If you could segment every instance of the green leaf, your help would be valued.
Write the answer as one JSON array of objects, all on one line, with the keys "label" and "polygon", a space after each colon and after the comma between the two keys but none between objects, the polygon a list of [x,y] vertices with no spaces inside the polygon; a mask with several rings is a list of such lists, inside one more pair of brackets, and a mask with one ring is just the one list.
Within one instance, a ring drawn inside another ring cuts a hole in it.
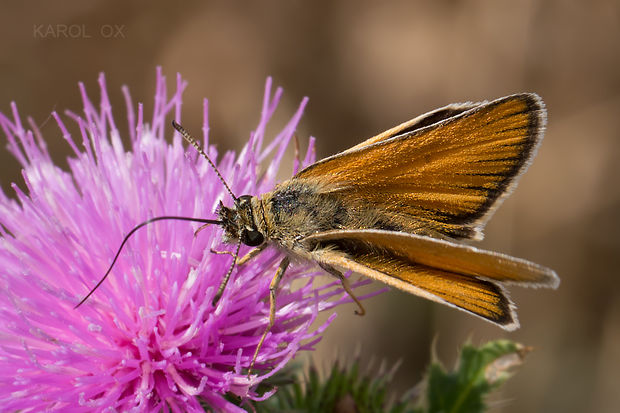
[{"label": "green leaf", "polygon": [[456,369],[452,372],[447,372],[437,361],[431,364],[428,375],[426,395],[427,399],[428,413],[476,413],[485,411],[485,396],[510,377],[512,369],[522,364],[523,359],[529,349],[519,344],[506,340],[497,340],[477,348],[467,343],[463,348]]}]

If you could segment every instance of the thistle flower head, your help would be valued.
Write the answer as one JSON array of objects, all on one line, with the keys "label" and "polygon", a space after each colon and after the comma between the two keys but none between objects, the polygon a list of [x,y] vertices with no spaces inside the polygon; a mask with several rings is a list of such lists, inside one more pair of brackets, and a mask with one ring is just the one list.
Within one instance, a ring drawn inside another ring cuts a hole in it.
[{"label": "thistle flower head", "polygon": [[[32,120],[25,127],[14,104],[11,116],[0,115],[0,124],[8,140],[8,148],[23,166],[23,185],[12,184],[15,200],[0,192],[0,405],[4,411],[159,411],[167,407],[174,411],[203,411],[201,401],[216,410],[244,411],[226,400],[225,394],[256,400],[272,395],[255,393],[256,385],[283,367],[300,350],[311,350],[335,314],[319,327],[313,326],[317,313],[348,301],[337,282],[318,287],[312,285],[317,272],[308,266],[290,266],[278,292],[276,320],[255,363],[260,373],[248,377],[246,372],[259,339],[267,325],[269,284],[282,254],[269,248],[235,271],[215,308],[211,301],[233,257],[211,253],[209,249],[223,250],[221,229],[213,225],[193,236],[199,224],[161,220],[135,233],[126,246],[109,278],[82,307],[73,308],[104,273],[126,232],[137,224],[160,214],[212,218],[219,202],[233,203],[213,169],[191,148],[187,149],[168,121],[181,119],[181,95],[186,83],[178,76],[175,93],[168,97],[165,78],[158,72],[153,117],[147,121],[141,104],[134,108],[128,89],[124,88],[130,145],[127,151],[121,141],[122,130],[113,117],[103,75],[99,79],[101,98],[96,106],[80,83],[84,114],[66,113],[66,117],[53,113],[61,134],[74,152],[66,172],[52,162],[43,137]],[[259,124],[238,156],[229,151],[218,160],[218,168],[235,194],[257,195],[273,188],[282,157],[301,117],[306,100],[277,136],[266,143],[265,129],[278,104],[282,91],[279,87],[272,96],[268,78]],[[207,104],[204,100],[203,146],[212,159],[217,159],[217,151],[208,141]],[[68,119],[79,126],[80,136],[71,136],[64,122]],[[295,169],[313,162],[313,140],[304,159]],[[290,279],[301,279],[302,287],[290,289]],[[242,246],[241,255],[249,250]]]}]

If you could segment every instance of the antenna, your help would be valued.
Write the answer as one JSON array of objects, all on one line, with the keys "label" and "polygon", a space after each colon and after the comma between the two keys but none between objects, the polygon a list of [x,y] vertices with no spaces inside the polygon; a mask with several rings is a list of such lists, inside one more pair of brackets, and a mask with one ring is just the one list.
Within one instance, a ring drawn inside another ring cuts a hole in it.
[{"label": "antenna", "polygon": [[124,246],[130,237],[139,229],[149,224],[163,220],[177,220],[199,222],[206,224],[222,224],[223,221],[207,219],[176,216],[161,216],[159,217],[151,218],[137,225],[125,236],[113,260],[105,274],[90,292],[73,308],[75,309],[82,305],[95,291],[103,283],[110,273],[118,258]]},{"label": "antenna", "polygon": [[194,146],[198,151],[209,163],[214,170],[221,181],[234,200],[237,201],[238,198],[235,196],[215,165],[204,151],[198,142],[179,124],[173,120],[172,123],[173,127],[182,135],[184,139]]},{"label": "antenna", "polygon": [[[82,305],[102,284],[109,275],[114,266],[117,261],[124,246],[132,235],[139,229],[149,224],[163,220],[176,220],[198,222],[206,224],[213,224],[222,225],[224,222],[220,220],[216,220],[197,218],[178,216],[161,216],[146,220],[133,228],[124,238],[113,260],[105,274],[99,281],[79,303],[73,308],[75,309]],[[234,200],[236,204],[238,200],[224,179],[215,165],[204,151],[198,142],[179,124],[173,120],[172,125],[183,137],[187,141],[195,147],[201,155],[205,158],[216,173],[218,177]],[[238,243],[233,262],[219,288],[213,301],[214,306],[219,299],[233,270],[236,263],[241,242]]]}]

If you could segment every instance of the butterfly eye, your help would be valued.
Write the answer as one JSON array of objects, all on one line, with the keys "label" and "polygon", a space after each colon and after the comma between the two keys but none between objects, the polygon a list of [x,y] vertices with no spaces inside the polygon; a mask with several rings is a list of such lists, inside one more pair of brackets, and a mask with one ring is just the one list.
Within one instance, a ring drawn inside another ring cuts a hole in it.
[{"label": "butterfly eye", "polygon": [[261,245],[264,241],[264,237],[262,233],[256,230],[243,230],[241,234],[241,240],[245,245],[252,246],[257,246]]}]

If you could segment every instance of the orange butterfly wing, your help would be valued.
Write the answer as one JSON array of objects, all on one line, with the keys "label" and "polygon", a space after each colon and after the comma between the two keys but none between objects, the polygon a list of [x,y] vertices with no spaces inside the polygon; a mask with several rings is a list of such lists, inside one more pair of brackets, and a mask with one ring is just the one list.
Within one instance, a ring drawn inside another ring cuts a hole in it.
[{"label": "orange butterfly wing", "polygon": [[315,250],[313,258],[320,263],[353,271],[409,293],[462,310],[498,325],[507,330],[514,330],[519,326],[513,304],[501,286],[492,282],[411,262],[401,257],[377,253],[359,252],[352,255],[338,250],[326,248],[322,250]]},{"label": "orange butterfly wing", "polygon": [[433,110],[401,124],[366,140],[363,142],[346,150],[345,152],[353,151],[372,144],[395,137],[399,135],[408,134],[422,128],[450,118],[481,105],[483,103],[457,103]]},{"label": "orange butterfly wing", "polygon": [[[481,239],[482,228],[493,211],[514,186],[519,175],[526,169],[542,137],[546,116],[543,103],[536,94],[521,94],[505,97],[489,103],[456,105],[454,112],[438,110],[436,117],[425,115],[368,140],[351,149],[320,161],[301,171],[292,179],[307,180],[319,183],[325,192],[334,193],[353,204],[374,208],[392,219],[402,231],[442,237]],[[421,226],[427,231],[420,232]]]},{"label": "orange butterfly wing", "polygon": [[361,245],[371,246],[370,254],[386,253],[390,256],[395,256],[406,262],[418,264],[471,277],[481,278],[486,280],[531,287],[544,287],[557,288],[559,281],[557,274],[551,269],[526,260],[509,256],[504,254],[482,250],[474,247],[418,235],[399,232],[375,230],[337,230],[314,234],[303,239],[304,242],[338,245],[343,243],[352,242],[348,247],[342,250],[349,252],[358,250]]},{"label": "orange butterfly wing", "polygon": [[345,268],[415,295],[460,309],[510,330],[516,329],[518,325],[514,306],[501,284],[517,284],[522,286],[558,288],[559,279],[553,270],[525,260],[450,242],[401,232],[373,230],[336,230],[311,235],[302,240],[308,249],[313,251],[313,258],[320,263]]}]

